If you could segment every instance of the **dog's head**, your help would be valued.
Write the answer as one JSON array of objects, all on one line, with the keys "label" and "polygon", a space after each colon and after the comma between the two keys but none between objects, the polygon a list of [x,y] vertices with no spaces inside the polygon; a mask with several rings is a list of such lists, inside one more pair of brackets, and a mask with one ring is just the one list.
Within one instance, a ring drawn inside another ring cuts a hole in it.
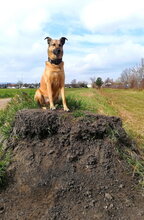
[{"label": "dog's head", "polygon": [[67,38],[63,37],[62,37],[58,40],[51,39],[50,37],[46,37],[45,40],[47,40],[48,46],[48,57],[53,60],[56,59],[61,59],[63,55],[63,45],[65,44],[65,40],[67,40]]}]

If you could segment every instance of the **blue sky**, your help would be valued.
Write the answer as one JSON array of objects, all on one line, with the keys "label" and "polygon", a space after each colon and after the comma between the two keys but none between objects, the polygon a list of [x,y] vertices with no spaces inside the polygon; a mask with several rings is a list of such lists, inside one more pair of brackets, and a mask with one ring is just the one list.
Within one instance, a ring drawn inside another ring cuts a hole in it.
[{"label": "blue sky", "polygon": [[39,82],[44,69],[45,63],[47,59],[47,42],[43,40],[47,36],[57,39],[63,36],[68,38],[68,42],[64,45],[64,55],[63,59],[65,63],[66,83],[70,82],[74,79],[90,82],[90,77],[102,77],[104,81],[108,77],[115,79],[119,77],[123,69],[134,66],[139,64],[142,57],[144,57],[144,2],[141,0],[84,0],[33,0],[29,1],[13,0],[14,1],[7,0],[1,1],[0,14],[0,82],[16,82],[20,80],[24,82]]}]

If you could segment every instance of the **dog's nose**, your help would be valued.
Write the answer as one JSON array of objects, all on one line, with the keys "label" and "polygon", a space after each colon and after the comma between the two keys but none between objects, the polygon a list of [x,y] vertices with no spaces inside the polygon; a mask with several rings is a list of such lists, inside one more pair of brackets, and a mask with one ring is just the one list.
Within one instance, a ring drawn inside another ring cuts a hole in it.
[{"label": "dog's nose", "polygon": [[53,50],[53,53],[56,55],[60,54],[61,50],[57,48],[58,49]]}]

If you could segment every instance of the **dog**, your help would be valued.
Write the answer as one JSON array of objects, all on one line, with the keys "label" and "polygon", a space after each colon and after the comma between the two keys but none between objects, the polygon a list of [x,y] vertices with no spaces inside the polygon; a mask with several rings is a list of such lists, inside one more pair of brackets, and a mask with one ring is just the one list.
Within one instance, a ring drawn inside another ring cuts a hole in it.
[{"label": "dog", "polygon": [[48,61],[45,62],[45,69],[41,79],[40,86],[40,88],[36,90],[36,92],[34,98],[40,106],[44,109],[46,109],[46,107],[49,103],[51,111],[56,109],[56,108],[54,104],[59,98],[61,95],[64,111],[69,111],[69,109],[67,106],[66,101],[64,88],[65,86],[65,79],[64,66],[64,62],[62,61],[63,53],[63,45],[65,44],[65,40],[68,38],[62,37],[58,40],[55,40],[49,37],[47,37],[43,40],[47,40],[48,46]]}]

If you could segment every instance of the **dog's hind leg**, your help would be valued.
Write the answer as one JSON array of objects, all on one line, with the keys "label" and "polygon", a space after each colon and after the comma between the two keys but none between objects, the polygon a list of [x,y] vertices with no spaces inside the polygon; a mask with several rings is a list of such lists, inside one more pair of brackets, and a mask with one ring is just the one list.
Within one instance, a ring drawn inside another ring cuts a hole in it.
[{"label": "dog's hind leg", "polygon": [[43,107],[41,108],[45,109],[47,108],[43,106],[45,105],[45,100],[43,96],[39,90],[40,89],[38,89],[35,94],[34,99],[38,104],[40,108]]}]

